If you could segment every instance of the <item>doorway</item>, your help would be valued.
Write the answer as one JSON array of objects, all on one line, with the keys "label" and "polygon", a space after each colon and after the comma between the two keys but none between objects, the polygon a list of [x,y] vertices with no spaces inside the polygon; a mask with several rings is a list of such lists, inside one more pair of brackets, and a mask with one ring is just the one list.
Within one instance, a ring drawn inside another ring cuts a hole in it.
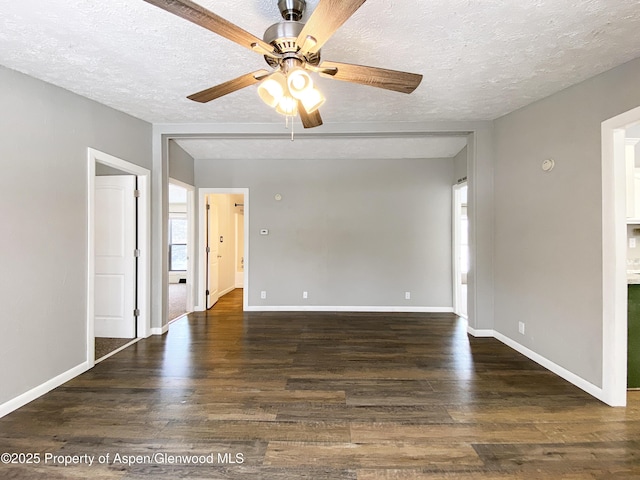
[{"label": "doorway", "polygon": [[168,230],[168,295],[167,316],[169,323],[194,310],[193,289],[193,276],[194,240],[193,215],[194,187],[170,178],[168,191],[169,203]]},{"label": "doorway", "polygon": [[627,258],[628,254],[627,183],[626,153],[627,131],[630,127],[640,124],[640,106],[608,120],[602,123],[602,216],[603,314],[603,359],[602,400],[613,406],[626,406],[628,347],[628,321],[627,317],[628,273]]},{"label": "doorway", "polygon": [[[149,170],[99,151],[88,148],[88,233],[87,286],[87,363],[91,366],[144,337],[149,335],[149,254],[150,250],[149,195]],[[112,339],[106,342],[99,341],[101,348],[96,351],[96,336]]]},{"label": "doorway", "polygon": [[453,186],[453,196],[452,200],[453,208],[453,266],[454,272],[453,279],[454,283],[453,288],[454,313],[466,319],[468,315],[467,308],[467,298],[468,284],[467,279],[469,268],[469,226],[467,210],[467,182],[463,182]]},{"label": "doorway", "polygon": [[626,127],[625,132],[626,200],[626,218],[627,240],[626,272],[628,284],[627,307],[627,389],[640,390],[640,247],[638,243],[640,239],[640,123]]},{"label": "doorway", "polygon": [[201,188],[199,201],[200,211],[200,249],[199,303],[202,310],[212,308],[220,297],[238,288],[242,288],[243,307],[247,307],[248,263],[249,240],[248,235],[248,189],[240,188],[225,189]]}]

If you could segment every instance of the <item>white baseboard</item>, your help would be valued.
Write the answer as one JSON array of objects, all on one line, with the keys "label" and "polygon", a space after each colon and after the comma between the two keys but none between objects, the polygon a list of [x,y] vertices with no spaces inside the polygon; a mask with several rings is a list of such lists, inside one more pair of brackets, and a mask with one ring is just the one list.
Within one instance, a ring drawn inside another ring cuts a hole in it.
[{"label": "white baseboard", "polygon": [[269,305],[259,306],[254,305],[245,307],[245,311],[253,311],[257,312],[261,311],[274,312],[272,311],[292,312],[300,311],[311,312],[366,312],[373,313],[377,312],[396,313],[453,313],[453,307],[412,307],[390,306],[318,306],[320,305],[276,306]]},{"label": "white baseboard", "polygon": [[469,326],[467,326],[467,332],[471,335],[478,338],[483,337],[494,337],[495,333],[493,329],[475,329]]},{"label": "white baseboard", "polygon": [[602,388],[596,386],[557,364],[540,355],[510,338],[496,331],[493,336],[498,340],[522,354],[564,379],[598,399],[606,403],[605,395]]},{"label": "white baseboard", "polygon": [[151,333],[151,335],[162,335],[166,333],[169,329],[169,324],[167,324],[160,327],[153,327],[150,329]]},{"label": "white baseboard", "polygon": [[18,396],[0,405],[0,418],[25,405],[81,374],[89,369],[88,362],[83,362],[83,363],[65,372]]}]

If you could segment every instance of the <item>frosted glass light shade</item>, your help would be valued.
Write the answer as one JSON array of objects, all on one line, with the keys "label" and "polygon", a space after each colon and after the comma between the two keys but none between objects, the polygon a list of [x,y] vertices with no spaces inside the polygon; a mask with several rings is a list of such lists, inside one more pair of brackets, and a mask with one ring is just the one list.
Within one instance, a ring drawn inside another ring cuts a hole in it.
[{"label": "frosted glass light shade", "polygon": [[281,72],[277,71],[272,74],[259,85],[258,89],[258,93],[260,97],[265,103],[271,107],[276,107],[284,96],[286,91],[286,78]]},{"label": "frosted glass light shade", "polygon": [[312,88],[305,92],[301,99],[301,101],[307,113],[311,113],[315,111],[324,104],[326,99],[318,89]]}]

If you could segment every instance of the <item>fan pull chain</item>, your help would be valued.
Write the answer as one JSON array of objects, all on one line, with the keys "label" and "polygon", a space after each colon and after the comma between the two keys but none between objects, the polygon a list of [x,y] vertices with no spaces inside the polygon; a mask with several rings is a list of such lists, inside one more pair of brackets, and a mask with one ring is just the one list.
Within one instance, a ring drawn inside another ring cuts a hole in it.
[{"label": "fan pull chain", "polygon": [[291,117],[291,142],[295,141],[294,140],[294,126],[295,122],[294,121],[294,117]]},{"label": "fan pull chain", "polygon": [[291,127],[291,140],[293,143],[294,139],[294,117],[292,116],[286,115],[285,118],[285,128],[289,129],[289,124]]}]

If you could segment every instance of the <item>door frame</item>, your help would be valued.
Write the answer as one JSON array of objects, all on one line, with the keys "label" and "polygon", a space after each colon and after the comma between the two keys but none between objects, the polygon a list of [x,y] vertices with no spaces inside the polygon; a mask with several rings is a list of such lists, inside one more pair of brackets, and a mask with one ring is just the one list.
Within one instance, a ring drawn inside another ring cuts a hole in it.
[{"label": "door frame", "polygon": [[640,121],[640,106],[605,121],[601,123],[602,157],[602,271],[603,309],[602,323],[603,327],[602,378],[602,400],[612,406],[625,406],[627,393],[627,293],[626,260],[627,253],[626,200],[625,137],[625,128]]},{"label": "door frame", "polygon": [[[453,230],[452,234],[453,246],[452,244],[453,280],[453,310],[455,314],[464,318],[468,318],[468,299],[466,299],[467,303],[467,311],[464,316],[461,312],[460,305],[462,300],[461,295],[461,282],[460,247],[461,231],[460,226],[461,222],[460,201],[460,195],[461,189],[469,186],[466,180],[452,186],[452,226]],[[468,282],[467,284],[467,292],[468,290]]]},{"label": "door frame", "polygon": [[249,275],[250,264],[249,257],[249,188],[198,188],[199,198],[198,204],[199,208],[198,220],[199,230],[198,253],[199,251],[199,280],[197,296],[199,305],[195,307],[195,310],[202,311],[206,310],[206,298],[205,294],[206,276],[206,227],[205,218],[207,213],[206,208],[206,196],[212,194],[242,194],[244,197],[244,255],[245,261],[243,295],[243,309],[247,311],[248,305]]},{"label": "door frame", "polygon": [[149,211],[150,207],[150,179],[151,171],[145,168],[100,151],[89,147],[87,151],[87,184],[88,188],[87,193],[88,202],[87,207],[87,307],[86,329],[87,337],[86,343],[87,349],[86,354],[88,367],[92,368],[95,364],[95,278],[95,184],[96,162],[114,168],[129,174],[137,176],[140,195],[138,199],[138,217],[137,221],[138,235],[138,246],[140,253],[138,260],[137,289],[138,298],[137,302],[140,314],[137,318],[137,338],[144,338],[150,336],[150,257],[151,247],[150,236],[151,228]]},{"label": "door frame", "polygon": [[[187,191],[187,204],[186,208],[187,228],[187,271],[186,275],[187,287],[186,308],[187,312],[194,311],[195,301],[194,276],[195,262],[195,211],[194,207],[195,197],[195,187],[170,177],[167,182],[183,188]],[[169,299],[167,295],[166,302],[166,307],[168,312],[168,303]]]}]

